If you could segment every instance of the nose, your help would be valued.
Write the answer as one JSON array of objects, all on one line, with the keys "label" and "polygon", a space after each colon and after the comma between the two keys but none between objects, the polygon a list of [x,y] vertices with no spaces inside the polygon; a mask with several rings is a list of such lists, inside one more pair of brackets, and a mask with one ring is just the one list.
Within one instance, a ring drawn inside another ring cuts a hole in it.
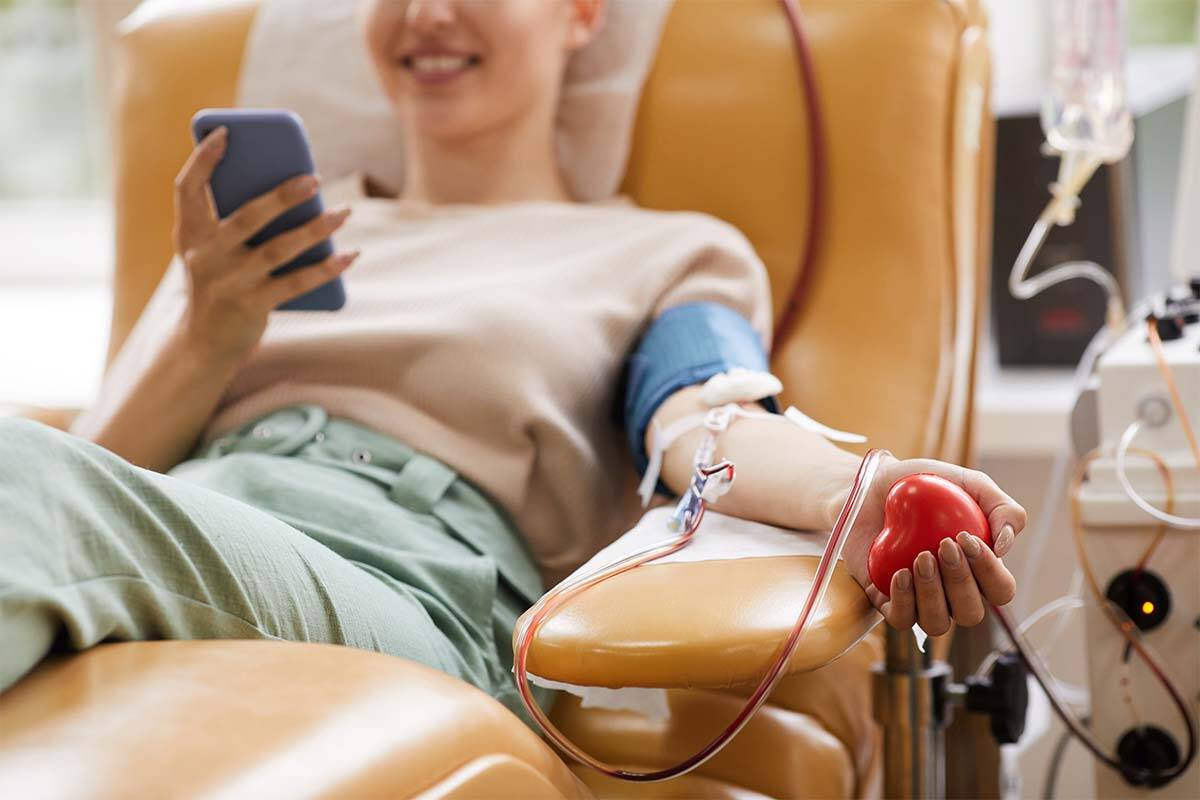
[{"label": "nose", "polygon": [[406,12],[405,19],[406,25],[410,31],[419,34],[429,33],[452,24],[455,18],[454,0],[411,0]]}]

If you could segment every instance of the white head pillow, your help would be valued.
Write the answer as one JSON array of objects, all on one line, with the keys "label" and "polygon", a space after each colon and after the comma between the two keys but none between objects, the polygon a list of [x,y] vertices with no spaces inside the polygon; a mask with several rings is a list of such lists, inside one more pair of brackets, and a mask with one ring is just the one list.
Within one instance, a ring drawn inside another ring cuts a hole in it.
[{"label": "white head pillow", "polygon": [[[402,128],[372,72],[356,16],[361,0],[265,0],[258,10],[246,47],[236,101],[240,106],[283,107],[296,111],[304,120],[318,169],[327,181],[361,170],[398,189],[403,183]],[[573,56],[567,71],[557,121],[558,159],[572,194],[581,201],[602,199],[615,194],[625,169],[637,106],[672,0],[608,0],[607,21],[591,43]]]}]

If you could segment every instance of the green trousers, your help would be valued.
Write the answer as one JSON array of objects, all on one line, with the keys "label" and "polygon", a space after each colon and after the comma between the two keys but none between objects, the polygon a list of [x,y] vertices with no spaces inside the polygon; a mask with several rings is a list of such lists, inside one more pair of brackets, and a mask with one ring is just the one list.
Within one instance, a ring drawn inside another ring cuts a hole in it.
[{"label": "green trousers", "polygon": [[135,466],[97,445],[26,419],[0,419],[0,692],[18,680],[54,649],[82,649],[109,640],[252,638],[333,643],[391,654],[425,664],[476,685],[525,718],[511,675],[511,635],[516,618],[543,593],[540,578],[516,528],[497,506],[448,466],[375,431],[328,415],[318,406],[293,406],[276,411],[205,447],[164,475]]}]

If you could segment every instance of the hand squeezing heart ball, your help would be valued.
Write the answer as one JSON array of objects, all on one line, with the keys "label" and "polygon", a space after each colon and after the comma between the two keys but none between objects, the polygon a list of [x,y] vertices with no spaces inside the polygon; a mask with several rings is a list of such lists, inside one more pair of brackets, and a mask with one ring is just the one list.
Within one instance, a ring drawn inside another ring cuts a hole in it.
[{"label": "hand squeezing heart ball", "polygon": [[942,539],[954,539],[961,532],[965,531],[977,537],[991,549],[992,543],[988,521],[978,504],[963,488],[948,479],[929,473],[918,473],[901,478],[892,485],[884,502],[884,526],[870,547],[867,564],[871,580],[879,591],[889,598],[893,574],[904,568],[910,568],[921,551],[928,551],[936,558]]}]

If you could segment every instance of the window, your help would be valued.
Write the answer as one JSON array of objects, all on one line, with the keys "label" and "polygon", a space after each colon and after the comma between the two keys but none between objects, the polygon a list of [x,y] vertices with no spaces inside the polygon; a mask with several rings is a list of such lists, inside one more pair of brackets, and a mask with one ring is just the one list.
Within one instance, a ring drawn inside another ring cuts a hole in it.
[{"label": "window", "polygon": [[98,385],[107,337],[110,297],[108,286],[112,252],[111,215],[107,200],[104,138],[96,94],[88,10],[77,0],[0,0],[0,135],[0,238],[7,250],[0,262],[0,402],[79,406],[91,401]]},{"label": "window", "polygon": [[5,108],[16,112],[0,115],[0,149],[14,157],[0,160],[0,196],[7,200],[93,197],[98,196],[96,117],[87,84],[90,56],[85,47],[84,18],[71,0],[0,0],[0,98]]}]

